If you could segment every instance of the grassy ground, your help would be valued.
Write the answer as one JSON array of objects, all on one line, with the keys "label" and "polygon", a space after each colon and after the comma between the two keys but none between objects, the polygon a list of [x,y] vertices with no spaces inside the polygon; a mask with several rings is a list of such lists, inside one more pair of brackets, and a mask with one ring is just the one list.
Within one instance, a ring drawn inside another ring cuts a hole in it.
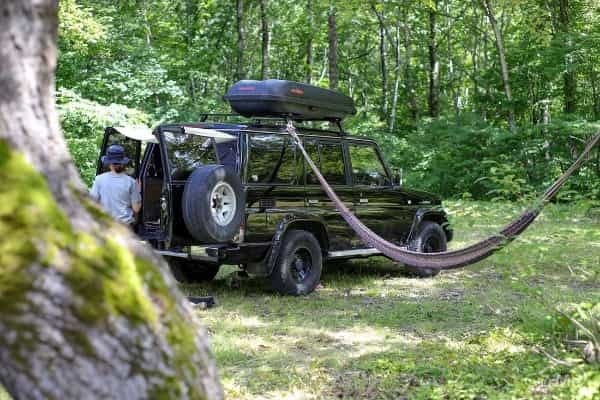
[{"label": "grassy ground", "polygon": [[[224,268],[211,284],[182,287],[189,294],[214,294],[218,302],[217,308],[196,311],[211,331],[211,339],[228,399],[480,399],[512,398],[600,399],[600,365],[581,364],[581,351],[564,347],[565,329],[557,315],[556,306],[577,302],[600,302],[600,210],[585,205],[571,206],[551,205],[522,237],[494,257],[462,270],[444,273],[432,279],[413,279],[397,274],[388,259],[376,258],[326,268],[322,281],[323,288],[306,297],[293,298],[274,295],[260,279],[243,280],[240,287],[232,288],[227,275],[234,267]],[[522,209],[519,205],[495,203],[449,202],[447,207],[452,216],[456,240],[451,245],[456,248],[494,232]],[[551,357],[574,364],[569,366],[552,361]],[[0,400],[9,399],[0,386]]]},{"label": "grassy ground", "polygon": [[[443,273],[432,279],[407,278],[394,272],[392,263],[380,257],[326,268],[322,280],[323,288],[306,297],[293,298],[277,296],[259,279],[243,280],[238,288],[232,288],[226,276],[233,268],[221,270],[217,280],[209,284],[182,287],[189,294],[214,294],[219,306],[209,310],[199,310],[198,314],[209,328],[227,399],[324,399],[537,398],[600,398],[600,367],[580,363],[581,349],[566,350],[564,343],[565,331],[555,307],[573,302],[600,302],[600,212],[588,212],[589,206],[551,205],[521,238],[492,258],[458,271]],[[462,202],[447,203],[455,229],[455,249],[493,232],[521,211],[521,207],[513,204]],[[551,356],[574,365],[568,366],[552,361]]]}]

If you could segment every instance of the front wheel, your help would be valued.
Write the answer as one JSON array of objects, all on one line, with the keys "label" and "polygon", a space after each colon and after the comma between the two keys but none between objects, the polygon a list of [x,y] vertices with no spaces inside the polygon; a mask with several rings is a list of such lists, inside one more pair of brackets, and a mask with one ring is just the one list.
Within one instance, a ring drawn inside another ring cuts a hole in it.
[{"label": "front wheel", "polygon": [[[447,250],[447,242],[445,233],[440,225],[432,221],[425,221],[420,224],[416,237],[410,241],[408,248],[413,251],[427,253],[443,252]],[[432,277],[437,275],[441,271],[438,269],[426,268],[420,268],[413,266],[407,265],[406,270],[412,275],[420,277]]]},{"label": "front wheel", "polygon": [[322,255],[320,245],[314,235],[309,232],[302,230],[291,230],[285,234],[281,247],[279,255],[273,270],[269,277],[273,288],[280,294],[291,295],[302,295],[310,293],[316,288],[319,283],[322,269]]}]

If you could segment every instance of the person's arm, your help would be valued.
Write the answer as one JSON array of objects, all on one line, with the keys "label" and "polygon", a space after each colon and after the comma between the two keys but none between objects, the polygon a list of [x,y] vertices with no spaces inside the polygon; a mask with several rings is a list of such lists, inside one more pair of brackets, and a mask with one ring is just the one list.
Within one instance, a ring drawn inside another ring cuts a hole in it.
[{"label": "person's arm", "polygon": [[142,206],[141,199],[142,201],[141,196],[139,191],[138,186],[134,180],[133,183],[130,187],[130,198],[132,210],[137,214],[141,209],[141,204]]},{"label": "person's arm", "polygon": [[99,179],[95,179],[93,183],[92,187],[89,194],[95,201],[99,201],[100,199],[100,190],[98,180]]}]

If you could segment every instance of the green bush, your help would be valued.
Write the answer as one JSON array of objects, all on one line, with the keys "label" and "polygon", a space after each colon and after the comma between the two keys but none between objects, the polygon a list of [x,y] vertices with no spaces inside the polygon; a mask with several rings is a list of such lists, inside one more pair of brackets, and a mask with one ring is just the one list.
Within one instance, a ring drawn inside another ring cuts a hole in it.
[{"label": "green bush", "polygon": [[151,122],[148,115],[137,110],[131,109],[123,105],[113,104],[105,106],[83,98],[73,91],[63,89],[58,91],[57,102],[62,130],[76,166],[84,182],[90,186],[95,175],[98,156],[105,127],[111,126],[134,125],[147,125]]}]

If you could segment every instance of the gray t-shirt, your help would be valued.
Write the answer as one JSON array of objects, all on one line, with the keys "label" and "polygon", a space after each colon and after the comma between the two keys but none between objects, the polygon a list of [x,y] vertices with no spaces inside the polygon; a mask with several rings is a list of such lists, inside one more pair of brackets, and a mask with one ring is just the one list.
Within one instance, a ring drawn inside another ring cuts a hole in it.
[{"label": "gray t-shirt", "polygon": [[132,204],[141,203],[141,197],[136,186],[134,179],[123,173],[119,174],[111,172],[107,172],[97,176],[90,191],[91,197],[98,202],[116,219],[121,221],[126,224],[131,224],[134,220],[134,213],[132,208]]}]

